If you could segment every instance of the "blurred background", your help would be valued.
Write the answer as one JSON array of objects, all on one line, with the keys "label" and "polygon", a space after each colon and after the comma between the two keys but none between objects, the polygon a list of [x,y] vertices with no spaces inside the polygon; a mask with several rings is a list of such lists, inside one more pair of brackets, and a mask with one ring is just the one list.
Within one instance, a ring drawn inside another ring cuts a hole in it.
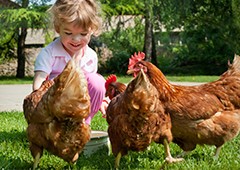
[{"label": "blurred background", "polygon": [[[116,1],[112,0],[100,0],[102,19],[103,17],[103,25],[102,34],[97,37],[93,37],[89,45],[98,53],[99,61],[99,72],[106,75],[112,73],[122,75],[126,75],[129,56],[138,51],[143,51],[146,55],[146,60],[150,61],[156,65],[162,70],[164,74],[173,75],[218,75],[224,72],[227,68],[228,59],[231,62],[235,54],[240,54],[240,0],[199,1],[185,0],[135,0],[131,1],[123,0]],[[23,78],[27,76],[33,76],[33,68],[36,57],[40,50],[58,36],[54,31],[51,24],[47,10],[56,0],[0,0],[0,18],[1,22],[0,43],[0,76],[15,76],[18,78]]]}]

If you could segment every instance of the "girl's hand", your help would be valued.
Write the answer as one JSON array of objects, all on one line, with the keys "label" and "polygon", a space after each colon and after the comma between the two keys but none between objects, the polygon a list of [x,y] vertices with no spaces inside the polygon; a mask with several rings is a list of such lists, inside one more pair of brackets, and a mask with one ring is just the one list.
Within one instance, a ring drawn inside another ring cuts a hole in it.
[{"label": "girl's hand", "polygon": [[39,89],[43,82],[44,81],[45,81],[48,75],[48,74],[42,71],[36,71],[34,77],[32,88],[34,90],[35,90]]},{"label": "girl's hand", "polygon": [[106,110],[108,106],[108,101],[107,100],[103,100],[99,110],[100,110],[101,114],[102,112],[102,117],[105,118],[106,118]]}]

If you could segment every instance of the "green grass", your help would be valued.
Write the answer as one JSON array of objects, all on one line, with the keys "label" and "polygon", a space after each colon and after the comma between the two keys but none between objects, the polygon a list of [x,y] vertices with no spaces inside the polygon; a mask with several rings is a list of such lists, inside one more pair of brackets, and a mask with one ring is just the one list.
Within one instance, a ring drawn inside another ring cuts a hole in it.
[{"label": "green grass", "polygon": [[[166,76],[166,77],[169,81],[178,82],[209,82],[217,80],[220,77],[218,76],[206,76],[201,75],[197,76]],[[118,81],[120,82],[127,83],[133,78],[130,76],[118,76]]]},{"label": "green grass", "polygon": [[[200,76],[166,76],[169,81],[184,82],[208,82],[216,80],[220,77],[216,76],[204,76],[198,75]],[[31,84],[33,80],[33,77],[27,77],[23,79],[21,79],[11,76],[12,77],[6,76],[0,76],[0,85],[3,84]],[[118,81],[123,83],[127,83],[133,78],[130,76],[118,76]],[[105,77],[105,78],[109,75],[107,75],[103,77]]]},{"label": "green grass", "polygon": [[[121,159],[120,165],[120,169],[130,169],[128,170],[137,169],[160,169],[160,168],[168,170],[211,170],[229,170],[227,169],[235,170],[240,169],[240,165],[239,161],[240,157],[240,135],[232,141],[226,143],[222,149],[218,160],[213,160],[213,155],[215,150],[215,146],[199,146],[185,158],[184,162],[168,165],[164,164],[164,149],[162,145],[155,144],[153,143],[145,152],[129,152],[129,154]],[[26,129],[27,125],[22,112],[0,112],[0,120],[1,124],[0,129],[0,169],[31,169],[32,167],[33,159],[30,153],[28,141],[26,135]],[[113,169],[114,165],[114,156],[107,154],[107,148],[102,148],[92,155],[88,157],[81,154],[76,164],[71,166],[61,159],[45,151],[43,156],[40,161],[39,168],[37,169],[79,169],[83,170],[108,169]],[[107,125],[106,120],[102,118],[99,112],[94,118],[92,122],[92,130],[107,130]],[[172,143],[171,145],[171,151],[173,156],[181,153],[181,149],[176,145]]]},{"label": "green grass", "polygon": [[0,76],[0,84],[32,84],[33,78],[34,77],[26,77],[22,79],[14,77],[15,76]]},{"label": "green grass", "polygon": [[169,81],[182,82],[209,82],[217,80],[220,77],[218,76],[206,76],[200,75],[198,76],[166,76]]}]

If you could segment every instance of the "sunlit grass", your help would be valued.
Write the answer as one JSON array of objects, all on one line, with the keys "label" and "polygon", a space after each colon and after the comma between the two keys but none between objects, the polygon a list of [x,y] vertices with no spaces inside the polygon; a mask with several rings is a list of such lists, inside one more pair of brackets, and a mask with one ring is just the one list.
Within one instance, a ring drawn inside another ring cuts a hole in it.
[{"label": "sunlit grass", "polygon": [[169,81],[182,82],[209,82],[217,80],[220,77],[218,76],[206,76],[200,75],[198,76],[166,76]]},{"label": "sunlit grass", "polygon": [[17,78],[13,76],[0,76],[0,84],[32,84],[33,80],[33,77]]},{"label": "sunlit grass", "polygon": [[[220,77],[218,76],[204,76],[198,75],[200,76],[166,76],[169,81],[184,82],[210,82],[218,79]],[[3,84],[32,84],[33,78],[34,77],[28,77],[21,79],[12,76],[10,77],[1,77],[0,75],[0,85]],[[118,81],[124,83],[128,83],[132,78],[131,76],[116,76],[118,77]],[[106,78],[108,75],[103,76]]]},{"label": "sunlit grass", "polygon": [[[130,151],[128,155],[122,158],[120,164],[120,169],[137,170],[153,169],[180,170],[221,170],[236,170],[240,169],[240,165],[239,161],[240,157],[240,134],[238,137],[224,145],[221,152],[218,160],[214,160],[213,157],[215,150],[215,146],[199,146],[193,151],[185,157],[185,161],[178,163],[169,165],[164,163],[165,158],[163,145],[153,143],[145,152],[134,152]],[[26,129],[27,125],[22,112],[0,112],[0,120],[1,124],[0,129],[0,169],[32,169],[33,159],[30,153],[28,141],[26,135]],[[68,169],[93,170],[97,169],[101,170],[114,169],[114,155],[108,155],[107,148],[102,148],[89,157],[85,156],[82,154],[75,165],[71,165],[59,158],[45,151],[39,165],[39,169]],[[106,131],[108,126],[106,121],[99,112],[93,119],[91,127],[94,130],[102,130]],[[171,148],[172,155],[175,156],[182,152],[178,146],[172,143]]]},{"label": "sunlit grass", "polygon": [[[216,80],[220,77],[218,76],[208,76],[201,75],[197,76],[166,76],[166,77],[169,81],[178,82],[211,82]],[[127,83],[131,81],[132,77],[130,76],[118,76],[118,81],[120,82]]]}]

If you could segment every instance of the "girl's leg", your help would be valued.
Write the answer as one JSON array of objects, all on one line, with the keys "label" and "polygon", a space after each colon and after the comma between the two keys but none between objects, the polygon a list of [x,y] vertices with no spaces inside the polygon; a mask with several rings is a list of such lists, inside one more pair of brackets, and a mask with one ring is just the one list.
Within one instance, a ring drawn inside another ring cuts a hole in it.
[{"label": "girl's leg", "polygon": [[99,110],[102,103],[103,99],[105,96],[106,89],[105,88],[105,81],[104,77],[97,73],[87,73],[85,74],[88,84],[88,88],[90,97],[91,107],[91,111],[89,115],[86,119],[86,123],[90,125],[91,121],[94,116],[98,111]]}]

